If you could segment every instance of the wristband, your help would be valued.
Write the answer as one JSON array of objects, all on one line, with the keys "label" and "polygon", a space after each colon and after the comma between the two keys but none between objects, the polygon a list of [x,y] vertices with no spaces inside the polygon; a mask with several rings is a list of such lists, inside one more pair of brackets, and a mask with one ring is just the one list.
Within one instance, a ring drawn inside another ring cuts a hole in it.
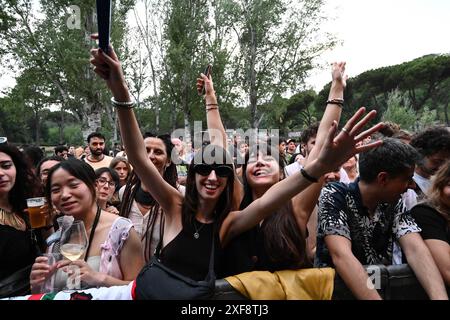
[{"label": "wristband", "polygon": [[304,170],[304,169],[303,167],[300,171],[303,177],[307,180],[312,183],[318,183],[319,181],[318,179],[311,176]]}]

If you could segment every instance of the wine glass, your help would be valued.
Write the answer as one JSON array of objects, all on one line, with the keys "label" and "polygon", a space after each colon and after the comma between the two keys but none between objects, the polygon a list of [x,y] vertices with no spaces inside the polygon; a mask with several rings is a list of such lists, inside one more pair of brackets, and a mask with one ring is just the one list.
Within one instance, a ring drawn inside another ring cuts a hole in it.
[{"label": "wine glass", "polygon": [[75,261],[82,257],[86,250],[88,244],[88,240],[85,228],[83,221],[75,221],[69,226],[63,230],[60,241],[60,251],[63,256],[71,261]]},{"label": "wine glass", "polygon": [[[88,244],[88,240],[85,228],[83,221],[72,221],[74,222],[62,230],[60,241],[60,251],[62,255],[70,261],[74,261],[80,259],[85,253]],[[72,277],[67,279],[65,290],[77,289],[81,285],[78,279]],[[72,265],[73,266],[68,265],[67,271],[71,274],[77,274],[78,266]]]}]

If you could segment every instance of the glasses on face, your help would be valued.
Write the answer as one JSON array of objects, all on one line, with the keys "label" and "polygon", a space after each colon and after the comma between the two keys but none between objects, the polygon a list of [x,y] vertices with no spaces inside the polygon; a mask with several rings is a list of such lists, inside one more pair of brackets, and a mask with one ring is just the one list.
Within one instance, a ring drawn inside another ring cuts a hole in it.
[{"label": "glasses on face", "polygon": [[194,166],[194,172],[199,174],[203,176],[209,176],[212,170],[214,170],[216,175],[220,177],[228,177],[232,175],[234,170],[230,167],[225,165],[219,165],[197,164],[195,165]]},{"label": "glasses on face", "polygon": [[7,138],[8,137],[0,137],[0,144],[6,143],[8,141]]},{"label": "glasses on face", "polygon": [[98,178],[97,181],[98,185],[102,187],[107,183],[110,188],[114,188],[116,187],[116,183],[113,181],[109,181],[105,178]]}]

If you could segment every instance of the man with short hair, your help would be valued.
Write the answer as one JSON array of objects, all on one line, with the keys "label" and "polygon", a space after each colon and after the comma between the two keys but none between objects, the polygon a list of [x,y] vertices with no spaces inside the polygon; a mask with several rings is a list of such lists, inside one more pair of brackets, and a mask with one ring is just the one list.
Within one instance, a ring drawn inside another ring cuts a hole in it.
[{"label": "man with short hair", "polygon": [[440,127],[433,127],[417,134],[411,140],[410,145],[416,149],[421,156],[417,164],[413,178],[417,186],[415,189],[418,197],[418,201],[422,200],[431,185],[430,179],[438,170],[450,157],[450,133],[447,129]]},{"label": "man with short hair", "polygon": [[286,139],[285,139],[281,137],[279,139],[278,149],[279,147],[279,156],[280,162],[283,162],[283,167],[287,166],[288,163],[286,157]]},{"label": "man with short hair", "polygon": [[65,159],[66,161],[68,158],[68,154],[69,150],[67,146],[63,145],[59,145],[54,148],[54,152],[56,156],[59,156]]},{"label": "man with short hair", "polygon": [[315,263],[316,267],[333,266],[357,299],[381,299],[378,293],[371,284],[363,265],[392,264],[393,258],[393,243],[398,241],[415,275],[431,299],[448,299],[443,280],[427,247],[419,234],[421,230],[408,212],[404,210],[401,195],[410,187],[414,187],[413,176],[417,154],[414,148],[395,139],[386,138],[381,146],[361,154],[359,159],[360,177],[354,182],[349,184],[339,183],[331,183],[323,188],[319,201],[319,222]]},{"label": "man with short hair", "polygon": [[87,137],[87,141],[90,152],[90,154],[85,157],[84,160],[87,163],[95,170],[104,167],[109,167],[110,162],[113,158],[104,154],[105,144],[105,138],[102,134],[98,132],[94,132]]},{"label": "man with short hair", "polygon": [[290,139],[288,139],[287,142],[286,159],[289,164],[291,161],[292,156],[295,154],[296,148],[296,140],[292,138]]},{"label": "man with short hair", "polygon": [[305,159],[307,158],[314,146],[318,130],[319,124],[318,122],[313,124],[303,131],[300,140],[300,145],[304,153],[300,155],[297,155],[295,161],[285,167],[284,171],[286,177],[292,175],[297,172],[303,167]]}]

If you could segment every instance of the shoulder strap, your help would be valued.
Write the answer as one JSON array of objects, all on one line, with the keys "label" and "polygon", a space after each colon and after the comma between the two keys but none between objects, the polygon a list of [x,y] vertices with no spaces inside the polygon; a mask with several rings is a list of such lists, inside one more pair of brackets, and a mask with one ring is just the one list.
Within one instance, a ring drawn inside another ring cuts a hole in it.
[{"label": "shoulder strap", "polygon": [[87,260],[91,246],[95,234],[95,230],[97,226],[100,216],[101,212],[101,208],[98,206],[97,212],[94,220],[93,225],[91,229],[88,246],[86,252],[84,259],[84,261],[88,262],[87,261]]},{"label": "shoulder strap", "polygon": [[[216,222],[213,222],[212,244],[210,255],[210,258],[208,272],[206,279],[210,280],[215,279],[215,273],[214,269],[215,261],[215,248],[216,226]],[[164,231],[164,219],[162,219],[160,225],[160,238],[158,242],[158,244],[155,249],[154,256],[159,260],[161,248],[162,248],[163,239]]]}]

